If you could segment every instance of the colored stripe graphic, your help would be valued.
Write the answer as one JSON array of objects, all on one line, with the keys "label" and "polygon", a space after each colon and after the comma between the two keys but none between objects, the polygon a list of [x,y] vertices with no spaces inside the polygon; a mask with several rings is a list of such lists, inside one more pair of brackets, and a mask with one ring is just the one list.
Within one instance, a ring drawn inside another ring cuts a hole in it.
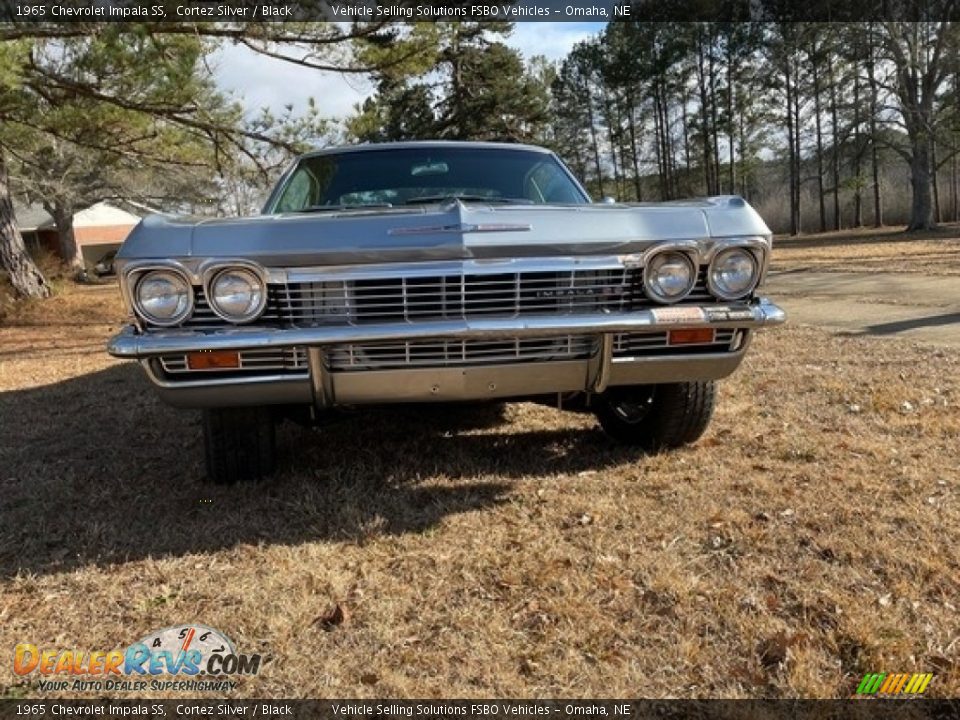
[{"label": "colored stripe graphic", "polygon": [[924,692],[929,684],[933,677],[933,673],[921,674],[922,680],[918,686],[913,690],[914,694],[920,694]]},{"label": "colored stripe graphic", "polygon": [[891,674],[881,673],[866,673],[856,690],[855,695],[870,695],[874,694],[891,695],[903,694],[914,695],[923,694],[933,677],[933,673],[895,673]]},{"label": "colored stripe graphic", "polygon": [[881,683],[886,676],[884,673],[867,673],[856,690],[856,694],[875,694],[879,688]]}]

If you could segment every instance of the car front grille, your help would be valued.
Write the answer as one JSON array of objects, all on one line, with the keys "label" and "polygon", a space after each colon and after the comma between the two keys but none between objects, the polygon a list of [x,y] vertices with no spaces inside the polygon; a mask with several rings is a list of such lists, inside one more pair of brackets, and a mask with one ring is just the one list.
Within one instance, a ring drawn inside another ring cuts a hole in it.
[{"label": "car front grille", "polygon": [[508,339],[492,341],[458,340],[412,341],[388,343],[340,345],[330,347],[325,353],[328,368],[335,372],[342,372],[426,367],[431,368],[583,359],[589,357],[598,346],[594,336],[566,336],[557,338]]},{"label": "car front grille", "polygon": [[642,289],[637,283],[632,270],[621,267],[615,269],[418,276],[290,283],[277,288],[278,311],[283,322],[296,326],[406,322],[436,319],[459,319],[488,316],[515,316],[541,314],[571,314],[599,312],[620,312],[629,310],[642,295]]}]

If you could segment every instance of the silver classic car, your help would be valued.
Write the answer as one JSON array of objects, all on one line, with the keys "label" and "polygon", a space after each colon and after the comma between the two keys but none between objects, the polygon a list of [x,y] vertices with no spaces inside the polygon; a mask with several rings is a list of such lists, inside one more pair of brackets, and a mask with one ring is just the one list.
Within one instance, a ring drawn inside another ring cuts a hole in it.
[{"label": "silver classic car", "polygon": [[202,408],[208,478],[218,483],[259,477],[273,470],[275,421],[286,416],[313,419],[334,406],[528,399],[594,412],[611,437],[652,451],[694,442],[706,430],[715,402],[715,381],[732,373],[742,361],[754,329],[784,322],[783,310],[755,293],[770,259],[771,232],[755,211],[738,196],[656,204],[595,203],[555,154],[533,146],[488,143],[412,142],[329,149],[302,156],[281,178],[260,216],[235,219],[146,218],[131,234],[114,260],[131,323],[108,343],[111,355],[138,360],[163,399],[177,407]]}]

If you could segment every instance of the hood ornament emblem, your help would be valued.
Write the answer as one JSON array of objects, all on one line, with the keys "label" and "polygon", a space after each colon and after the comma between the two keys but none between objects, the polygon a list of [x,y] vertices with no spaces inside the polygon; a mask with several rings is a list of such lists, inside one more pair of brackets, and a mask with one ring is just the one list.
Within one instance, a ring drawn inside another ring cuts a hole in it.
[{"label": "hood ornament emblem", "polygon": [[457,234],[478,233],[525,232],[532,229],[531,224],[517,223],[485,223],[481,224],[465,223],[458,223],[445,225],[396,228],[388,229],[388,234],[392,236],[424,235],[431,234]]}]

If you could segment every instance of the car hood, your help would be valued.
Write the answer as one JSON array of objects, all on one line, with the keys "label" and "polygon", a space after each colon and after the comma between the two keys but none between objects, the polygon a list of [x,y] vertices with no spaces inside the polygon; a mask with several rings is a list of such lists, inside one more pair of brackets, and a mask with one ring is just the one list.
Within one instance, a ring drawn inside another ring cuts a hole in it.
[{"label": "car hood", "polygon": [[119,259],[199,258],[224,257],[252,259],[270,267],[534,256],[561,256],[637,252],[657,242],[672,240],[708,241],[717,238],[741,236],[771,236],[768,228],[756,212],[739,197],[722,197],[688,202],[648,204],[528,205],[499,206],[455,201],[433,206],[349,210],[326,213],[299,213],[228,219],[181,218],[159,215],[146,217],[131,233],[118,255]]}]

